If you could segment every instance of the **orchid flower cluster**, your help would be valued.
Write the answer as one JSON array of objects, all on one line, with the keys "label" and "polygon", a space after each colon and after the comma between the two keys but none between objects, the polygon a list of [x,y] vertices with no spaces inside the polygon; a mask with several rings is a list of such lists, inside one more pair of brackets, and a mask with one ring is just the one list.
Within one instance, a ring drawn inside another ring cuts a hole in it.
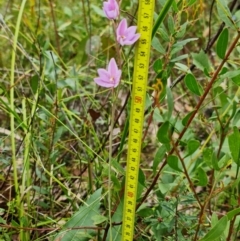
[{"label": "orchid flower cluster", "polygon": [[[115,58],[111,58],[107,68],[105,69],[101,68],[97,70],[99,77],[93,79],[97,85],[108,88],[114,88],[118,86],[120,82],[121,78],[122,71],[118,68]],[[128,27],[127,22],[125,18],[121,20],[116,29],[116,39],[118,43],[122,46],[127,45],[131,45],[135,43],[139,38],[140,34],[136,33],[137,26],[132,26]],[[115,0],[108,0],[103,3],[103,10],[106,16],[109,20],[116,20],[119,16],[120,11],[119,10],[119,5],[117,1]]]}]

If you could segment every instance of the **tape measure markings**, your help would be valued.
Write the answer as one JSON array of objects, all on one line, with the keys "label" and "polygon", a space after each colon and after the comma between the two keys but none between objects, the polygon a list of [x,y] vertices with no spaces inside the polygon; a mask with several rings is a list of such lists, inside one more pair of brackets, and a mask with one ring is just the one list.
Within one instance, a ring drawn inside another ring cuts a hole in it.
[{"label": "tape measure markings", "polygon": [[138,30],[141,35],[138,43],[136,47],[134,66],[133,87],[129,129],[128,152],[127,164],[126,179],[124,201],[123,221],[122,230],[122,241],[132,241],[134,233],[134,225],[136,202],[138,179],[139,164],[140,160],[142,132],[144,119],[144,114],[145,100],[147,85],[148,71],[149,61],[151,42],[152,28],[154,4],[154,0],[140,0],[138,16]]}]

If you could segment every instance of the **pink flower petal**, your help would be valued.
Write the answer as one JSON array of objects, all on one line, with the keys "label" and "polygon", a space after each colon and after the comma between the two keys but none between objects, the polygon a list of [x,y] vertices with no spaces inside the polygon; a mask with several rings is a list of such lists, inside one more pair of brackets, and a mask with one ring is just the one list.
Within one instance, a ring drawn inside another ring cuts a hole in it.
[{"label": "pink flower petal", "polygon": [[132,26],[127,29],[125,35],[126,33],[126,38],[130,37],[134,35],[135,35],[137,27],[136,26]]},{"label": "pink flower petal", "polygon": [[115,87],[115,83],[113,82],[107,82],[103,80],[99,77],[95,78],[94,79],[95,83],[99,85],[100,86],[104,87],[109,88]]},{"label": "pink flower petal", "polygon": [[120,82],[121,78],[122,71],[120,70],[118,70],[115,81],[115,86],[114,87],[118,86],[119,82]]},{"label": "pink flower petal", "polygon": [[133,35],[131,39],[126,39],[124,42],[125,45],[132,45],[133,44],[139,39],[140,35],[141,34],[135,34],[134,37]]},{"label": "pink flower petal", "polygon": [[99,77],[107,82],[108,80],[109,82],[110,76],[110,75],[108,71],[104,69],[98,69],[97,72],[98,70]]},{"label": "pink flower petal", "polygon": [[105,14],[108,19],[116,19],[118,17],[119,13],[119,7],[117,2],[115,1],[117,0],[108,0],[108,1],[103,3],[103,10]]},{"label": "pink flower petal", "polygon": [[124,36],[125,34],[126,29],[127,31],[127,21],[124,17],[124,19],[122,19],[118,26],[117,31],[117,36]]},{"label": "pink flower petal", "polygon": [[114,58],[111,58],[111,59],[108,66],[108,73],[112,76],[110,77],[115,76],[116,76],[117,72],[118,72],[118,68],[116,62]]}]

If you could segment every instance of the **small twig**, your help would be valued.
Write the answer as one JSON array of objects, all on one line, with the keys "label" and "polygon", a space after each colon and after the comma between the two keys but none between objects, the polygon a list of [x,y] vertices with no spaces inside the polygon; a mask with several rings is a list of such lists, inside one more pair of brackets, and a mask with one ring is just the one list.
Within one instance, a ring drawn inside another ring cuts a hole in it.
[{"label": "small twig", "polygon": [[61,57],[61,51],[59,37],[57,27],[56,21],[54,13],[52,0],[49,0],[50,7],[51,11],[52,18],[54,27],[55,38],[56,42],[58,55]]},{"label": "small twig", "polygon": [[[63,231],[63,229],[61,228],[39,228],[23,227],[15,226],[3,224],[0,224],[0,227],[11,229],[22,230],[40,231],[44,232],[45,231],[59,231],[59,230]],[[87,229],[98,230],[102,230],[105,228],[101,227],[95,227],[87,226],[84,226],[80,227],[76,227],[68,228],[64,229],[64,231],[71,230],[78,230]]]},{"label": "small twig", "polygon": [[210,8],[210,12],[208,24],[209,31],[208,40],[207,49],[210,47],[208,46],[211,40],[211,24],[213,11],[213,7],[216,0],[212,0],[212,2]]},{"label": "small twig", "polygon": [[[86,30],[88,34],[89,35],[90,35],[89,30],[87,26],[88,26],[88,22],[86,17],[87,15],[86,16],[85,4],[85,0],[81,0],[82,4],[83,18],[86,26]],[[91,47],[91,44],[90,45]]]},{"label": "small twig", "polygon": [[190,177],[189,176],[188,172],[183,159],[180,154],[175,144],[173,142],[173,147],[175,152],[179,158],[183,168],[184,169],[184,173],[189,183],[191,189],[194,194],[195,197],[200,207],[202,207],[202,205],[199,199],[195,189],[192,181]]},{"label": "small twig", "polygon": [[230,222],[228,234],[226,241],[231,241],[231,237],[233,233],[235,220],[236,220],[236,216],[234,216],[234,217]]}]

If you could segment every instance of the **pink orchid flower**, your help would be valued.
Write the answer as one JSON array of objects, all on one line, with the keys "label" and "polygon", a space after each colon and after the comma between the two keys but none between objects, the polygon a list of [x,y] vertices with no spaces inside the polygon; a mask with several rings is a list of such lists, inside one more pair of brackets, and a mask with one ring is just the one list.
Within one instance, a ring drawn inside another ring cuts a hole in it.
[{"label": "pink orchid flower", "polygon": [[94,78],[95,83],[103,87],[112,88],[113,88],[117,87],[120,81],[122,71],[118,69],[118,67],[114,58],[111,58],[111,59],[108,65],[107,69],[102,69],[102,68],[97,70],[100,77]]},{"label": "pink orchid flower", "polygon": [[119,24],[117,29],[116,32],[117,36],[117,40],[121,46],[127,45],[131,45],[133,44],[139,39],[140,35],[141,34],[136,33],[137,26],[132,26],[128,28],[127,24],[127,20],[124,18]]},{"label": "pink orchid flower", "polygon": [[106,0],[103,4],[103,10],[105,14],[108,19],[116,19],[118,17],[119,13],[119,6],[116,0],[108,0],[106,3]]}]

